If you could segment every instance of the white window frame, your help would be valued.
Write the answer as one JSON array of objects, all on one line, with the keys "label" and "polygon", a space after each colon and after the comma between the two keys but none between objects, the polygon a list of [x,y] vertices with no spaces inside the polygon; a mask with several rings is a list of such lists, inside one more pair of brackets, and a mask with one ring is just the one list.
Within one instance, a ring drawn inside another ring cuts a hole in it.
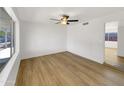
[{"label": "white window frame", "polygon": [[15,30],[14,34],[15,38],[14,36],[15,40],[15,53],[14,54],[6,65],[0,73],[0,85],[5,85],[5,84],[10,73],[14,64],[16,63],[14,62],[20,61],[20,54],[19,53],[20,49],[20,45],[19,42],[20,44],[19,37],[20,39],[19,32],[19,21],[16,16],[12,8],[8,7],[4,7],[5,10],[12,19],[14,21],[15,25]]}]

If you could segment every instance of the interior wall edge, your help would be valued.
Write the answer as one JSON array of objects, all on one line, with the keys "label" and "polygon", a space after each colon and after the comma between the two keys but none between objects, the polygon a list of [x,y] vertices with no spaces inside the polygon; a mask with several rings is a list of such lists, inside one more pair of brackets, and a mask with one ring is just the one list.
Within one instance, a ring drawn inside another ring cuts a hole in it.
[{"label": "interior wall edge", "polygon": [[14,86],[15,85],[18,72],[19,66],[20,66],[21,58],[19,55],[17,59],[16,60],[16,61],[13,66],[8,76],[7,80],[4,85],[5,86]]}]

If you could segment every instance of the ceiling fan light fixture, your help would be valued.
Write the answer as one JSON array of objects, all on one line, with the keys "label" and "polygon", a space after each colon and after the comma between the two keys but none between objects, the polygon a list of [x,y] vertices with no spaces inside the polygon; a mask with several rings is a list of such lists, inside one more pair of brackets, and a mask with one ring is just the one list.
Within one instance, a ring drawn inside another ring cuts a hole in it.
[{"label": "ceiling fan light fixture", "polygon": [[64,15],[61,19],[61,24],[65,24],[63,25],[67,24],[67,17],[65,16]]},{"label": "ceiling fan light fixture", "polygon": [[67,17],[63,17],[62,19],[63,21],[67,21]]},{"label": "ceiling fan light fixture", "polygon": [[62,19],[61,24],[67,24],[67,20],[63,20]]}]

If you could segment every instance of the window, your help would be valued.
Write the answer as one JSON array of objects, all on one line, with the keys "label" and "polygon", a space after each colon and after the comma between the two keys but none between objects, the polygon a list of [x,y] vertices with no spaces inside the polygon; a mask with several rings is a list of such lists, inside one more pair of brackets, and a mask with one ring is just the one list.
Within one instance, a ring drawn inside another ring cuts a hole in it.
[{"label": "window", "polygon": [[109,33],[105,33],[105,41],[117,41],[117,32],[111,32]]},{"label": "window", "polygon": [[4,67],[5,65],[13,55],[15,50],[14,45],[14,21],[12,19],[3,8],[0,7],[0,72]]},{"label": "window", "polygon": [[114,22],[107,22],[105,25],[105,41],[117,42],[117,38],[118,28],[118,22],[116,21],[112,21]]}]

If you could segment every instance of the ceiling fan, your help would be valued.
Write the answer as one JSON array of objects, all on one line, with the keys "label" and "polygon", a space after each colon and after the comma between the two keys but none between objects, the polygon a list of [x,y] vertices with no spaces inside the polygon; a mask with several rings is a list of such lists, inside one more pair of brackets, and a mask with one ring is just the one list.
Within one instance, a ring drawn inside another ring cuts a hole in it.
[{"label": "ceiling fan", "polygon": [[69,16],[67,15],[61,15],[63,16],[59,19],[55,19],[51,18],[50,20],[57,21],[56,25],[57,24],[62,24],[69,25],[71,21],[72,22],[78,22],[80,20],[68,20]]}]

